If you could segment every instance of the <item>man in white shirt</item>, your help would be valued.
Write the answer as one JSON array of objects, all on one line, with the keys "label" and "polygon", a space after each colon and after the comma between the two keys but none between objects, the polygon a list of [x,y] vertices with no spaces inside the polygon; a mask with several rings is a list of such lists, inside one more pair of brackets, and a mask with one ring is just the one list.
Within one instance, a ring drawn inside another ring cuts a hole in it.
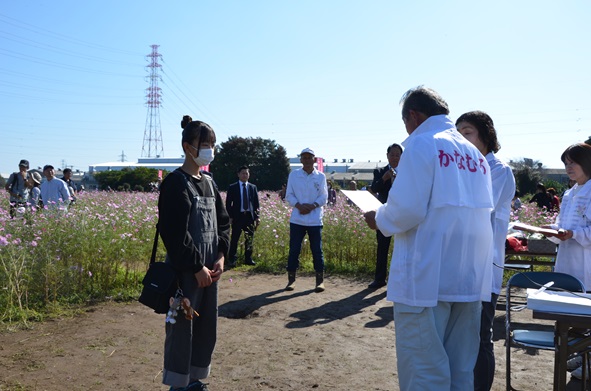
[{"label": "man in white shirt", "polygon": [[286,200],[293,208],[290,220],[290,245],[287,268],[288,274],[288,284],[284,290],[291,291],[295,289],[296,272],[299,267],[299,257],[303,239],[308,234],[316,275],[316,292],[321,292],[325,290],[323,281],[324,275],[324,261],[322,248],[323,206],[327,204],[328,194],[325,175],[314,168],[315,154],[311,148],[304,148],[300,155],[300,161],[304,167],[291,172],[288,178],[286,193]]},{"label": "man in white shirt", "polygon": [[375,212],[367,212],[364,217],[371,228],[377,228],[386,236],[396,235],[388,283],[387,299],[394,302],[394,313],[399,384],[401,391],[432,390],[473,390],[473,371],[479,348],[480,337],[479,333],[481,301],[490,301],[492,278],[492,233],[491,222],[492,197],[490,169],[483,155],[456,130],[450,118],[447,103],[433,90],[421,86],[408,91],[402,98],[402,117],[409,136],[402,144],[405,149],[400,161],[399,169],[386,203]]},{"label": "man in white shirt", "polygon": [[43,169],[43,173],[47,180],[41,184],[41,198],[45,208],[66,210],[70,202],[70,195],[67,184],[62,180],[55,177],[54,167],[51,165],[45,165]]}]

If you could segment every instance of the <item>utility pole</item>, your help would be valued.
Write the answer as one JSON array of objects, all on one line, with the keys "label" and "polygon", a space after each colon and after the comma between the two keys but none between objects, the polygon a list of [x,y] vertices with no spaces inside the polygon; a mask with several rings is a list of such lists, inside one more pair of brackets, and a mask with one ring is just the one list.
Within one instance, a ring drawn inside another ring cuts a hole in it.
[{"label": "utility pole", "polygon": [[146,56],[149,63],[146,67],[149,73],[148,79],[149,83],[146,95],[146,104],[148,109],[145,126],[142,151],[141,157],[160,157],[163,153],[163,148],[159,109],[161,105],[161,88],[157,85],[161,78],[158,70],[162,66],[159,62],[162,56],[158,52],[159,45],[151,45],[152,52]]},{"label": "utility pole", "polygon": [[124,162],[126,161],[126,156],[123,150],[122,151],[121,155],[119,155],[119,156],[121,160],[119,161]]}]

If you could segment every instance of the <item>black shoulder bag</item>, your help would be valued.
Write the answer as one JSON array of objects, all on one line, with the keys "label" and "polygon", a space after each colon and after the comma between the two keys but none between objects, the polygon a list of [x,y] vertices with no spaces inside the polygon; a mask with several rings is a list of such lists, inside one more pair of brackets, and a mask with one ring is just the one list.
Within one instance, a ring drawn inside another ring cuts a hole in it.
[{"label": "black shoulder bag", "polygon": [[143,289],[138,301],[143,304],[153,309],[155,313],[162,314],[167,313],[170,307],[170,298],[175,296],[178,286],[178,277],[176,272],[170,263],[155,261],[158,243],[159,228],[157,223],[155,237],[152,252],[149,268],[143,280]]}]

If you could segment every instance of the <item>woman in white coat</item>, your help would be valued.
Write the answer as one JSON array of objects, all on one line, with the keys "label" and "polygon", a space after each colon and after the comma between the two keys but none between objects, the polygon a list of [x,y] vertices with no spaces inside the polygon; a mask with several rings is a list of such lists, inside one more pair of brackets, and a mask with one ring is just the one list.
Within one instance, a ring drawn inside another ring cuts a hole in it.
[{"label": "woman in white coat", "polygon": [[[559,245],[556,261],[555,271],[570,274],[581,280],[589,292],[591,285],[591,180],[591,146],[584,143],[570,145],[563,153],[561,159],[565,166],[566,172],[570,179],[576,182],[573,187],[566,191],[563,197],[559,214],[555,223],[547,227],[558,230],[559,234],[548,239]],[[580,366],[571,373],[574,378],[581,379],[583,374],[583,368]],[[583,365],[580,356],[569,361],[569,366]]]},{"label": "woman in white coat", "polygon": [[495,363],[493,339],[493,326],[496,304],[499,296],[502,283],[504,259],[505,255],[505,244],[511,209],[511,203],[515,193],[515,180],[511,168],[494,155],[501,148],[499,143],[493,121],[489,115],[481,111],[471,111],[460,116],[456,122],[456,127],[461,134],[475,146],[485,157],[490,167],[494,208],[491,217],[493,232],[493,263],[501,267],[493,267],[493,279],[491,299],[489,302],[482,302],[480,340],[479,352],[474,372],[474,391],[489,391],[492,386],[495,370]]},{"label": "woman in white coat", "polygon": [[591,145],[580,143],[569,146],[563,153],[561,159],[565,166],[566,172],[570,179],[577,183],[565,193],[562,200],[560,212],[555,223],[548,227],[559,230],[559,235],[548,238],[556,243],[560,244],[557,255],[555,271],[573,275],[583,282],[587,290],[591,289],[591,180]]}]

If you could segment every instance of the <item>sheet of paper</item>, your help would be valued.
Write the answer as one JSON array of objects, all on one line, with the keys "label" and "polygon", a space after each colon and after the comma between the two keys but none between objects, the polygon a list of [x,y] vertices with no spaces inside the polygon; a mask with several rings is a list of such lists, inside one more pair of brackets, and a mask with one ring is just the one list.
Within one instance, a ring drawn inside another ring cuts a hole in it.
[{"label": "sheet of paper", "polygon": [[559,292],[546,290],[541,292],[537,289],[527,289],[527,305],[528,309],[552,312],[571,313],[589,315],[591,315],[591,295],[583,293],[576,293],[576,295],[566,292]]},{"label": "sheet of paper", "polygon": [[558,235],[558,230],[537,227],[530,225],[522,223],[517,222],[512,224],[512,228],[516,230],[531,232],[536,233],[540,233],[545,235],[549,235],[553,236]]},{"label": "sheet of paper", "polygon": [[341,192],[355,204],[363,212],[373,211],[378,209],[382,204],[374,195],[367,191],[361,190],[341,190]]}]

